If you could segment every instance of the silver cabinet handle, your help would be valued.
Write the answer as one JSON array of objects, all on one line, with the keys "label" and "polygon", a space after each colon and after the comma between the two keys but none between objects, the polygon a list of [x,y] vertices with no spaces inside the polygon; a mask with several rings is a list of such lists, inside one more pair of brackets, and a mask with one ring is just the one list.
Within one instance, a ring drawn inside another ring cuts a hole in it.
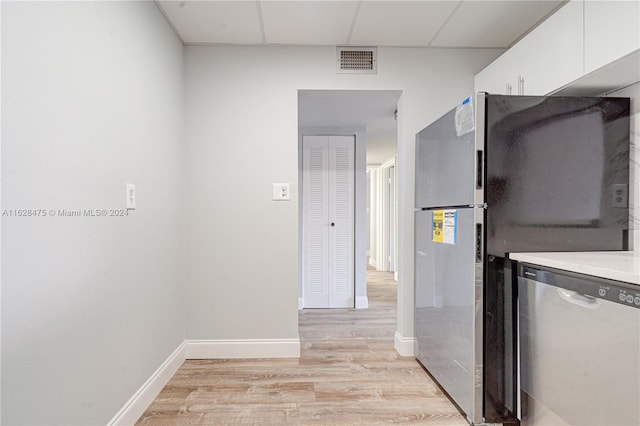
[{"label": "silver cabinet handle", "polygon": [[523,77],[519,75],[518,78],[518,95],[524,95],[524,79]]}]

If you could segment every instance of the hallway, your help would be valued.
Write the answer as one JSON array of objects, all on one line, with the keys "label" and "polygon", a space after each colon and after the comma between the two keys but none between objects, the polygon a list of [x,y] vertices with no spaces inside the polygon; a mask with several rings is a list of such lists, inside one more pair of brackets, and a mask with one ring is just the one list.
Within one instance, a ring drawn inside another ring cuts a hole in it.
[{"label": "hallway", "polygon": [[367,274],[369,301],[369,309],[302,310],[299,314],[299,327],[301,342],[301,359],[261,359],[187,360],[140,419],[138,425],[179,424],[338,424],[414,423],[438,425],[464,425],[468,424],[413,358],[399,356],[392,345],[395,329],[397,284],[390,273],[369,270]]}]

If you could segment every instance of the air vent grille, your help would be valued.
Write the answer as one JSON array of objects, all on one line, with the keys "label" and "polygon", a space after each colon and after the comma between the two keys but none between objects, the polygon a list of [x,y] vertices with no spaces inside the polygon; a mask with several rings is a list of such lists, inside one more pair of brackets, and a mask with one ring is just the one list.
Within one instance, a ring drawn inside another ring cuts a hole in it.
[{"label": "air vent grille", "polygon": [[374,47],[337,47],[337,73],[377,74],[377,49]]},{"label": "air vent grille", "polygon": [[341,69],[346,70],[369,70],[373,69],[373,51],[350,51],[344,50],[340,52]]}]

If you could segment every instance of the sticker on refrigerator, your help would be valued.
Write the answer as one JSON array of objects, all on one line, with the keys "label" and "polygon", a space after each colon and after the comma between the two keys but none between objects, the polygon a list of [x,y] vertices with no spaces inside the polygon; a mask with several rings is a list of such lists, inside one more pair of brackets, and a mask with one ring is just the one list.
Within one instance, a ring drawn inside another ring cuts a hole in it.
[{"label": "sticker on refrigerator", "polygon": [[473,102],[471,97],[468,97],[460,104],[456,107],[455,114],[455,123],[456,133],[458,137],[473,131],[475,130],[475,126],[473,108]]},{"label": "sticker on refrigerator", "polygon": [[456,238],[457,216],[457,210],[434,210],[432,213],[432,230],[433,234],[432,241],[435,242],[449,244],[456,244]]}]

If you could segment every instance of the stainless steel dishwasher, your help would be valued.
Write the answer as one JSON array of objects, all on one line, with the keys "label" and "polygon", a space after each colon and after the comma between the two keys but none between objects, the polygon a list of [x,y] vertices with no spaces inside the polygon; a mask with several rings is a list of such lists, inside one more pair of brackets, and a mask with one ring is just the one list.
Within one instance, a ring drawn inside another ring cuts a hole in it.
[{"label": "stainless steel dishwasher", "polygon": [[519,263],[518,268],[519,349],[520,363],[520,418],[523,425],[587,425],[610,426],[617,425],[640,426],[640,287],[632,284]]}]

